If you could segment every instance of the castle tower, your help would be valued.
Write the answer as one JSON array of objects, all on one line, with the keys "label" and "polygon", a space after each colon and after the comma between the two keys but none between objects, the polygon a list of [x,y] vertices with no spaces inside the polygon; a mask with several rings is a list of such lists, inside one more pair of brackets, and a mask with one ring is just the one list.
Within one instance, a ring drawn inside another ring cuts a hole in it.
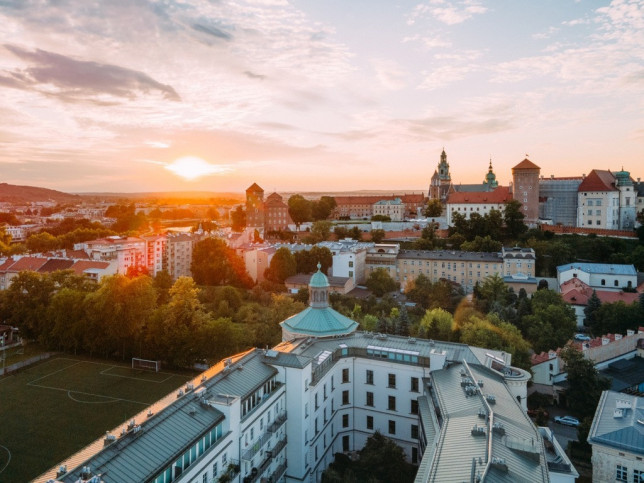
[{"label": "castle tower", "polygon": [[636,217],[636,198],[637,198],[633,182],[630,176],[630,172],[625,171],[622,166],[622,170],[615,173],[616,182],[616,186],[619,191],[619,229],[625,230],[633,228]]},{"label": "castle tower", "polygon": [[513,186],[513,198],[522,203],[522,211],[525,217],[524,222],[529,225],[535,224],[538,218],[539,208],[539,185],[540,167],[530,161],[527,158],[512,168]]},{"label": "castle tower", "polygon": [[447,161],[446,151],[443,148],[438,166],[431,179],[430,183],[429,198],[432,199],[439,199],[443,204],[446,201],[448,194],[449,187],[451,183],[451,176],[449,170],[449,164]]},{"label": "castle tower", "polygon": [[259,228],[263,230],[264,226],[264,192],[262,188],[255,183],[253,183],[246,191],[246,226],[249,227]]},{"label": "castle tower", "polygon": [[494,174],[491,159],[490,160],[488,172],[487,175],[486,173],[484,184],[488,185],[488,186],[491,191],[497,188],[498,186],[498,182],[496,179],[496,175]]}]

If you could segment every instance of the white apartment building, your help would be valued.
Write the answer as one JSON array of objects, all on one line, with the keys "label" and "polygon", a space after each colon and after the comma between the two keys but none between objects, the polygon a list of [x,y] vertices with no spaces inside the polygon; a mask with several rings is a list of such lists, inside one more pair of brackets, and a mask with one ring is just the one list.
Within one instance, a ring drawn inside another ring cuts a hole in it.
[{"label": "white apartment building", "polygon": [[505,208],[505,204],[512,199],[512,194],[508,187],[498,186],[492,191],[456,191],[450,193],[446,203],[447,223],[449,226],[453,226],[453,217],[454,213],[458,213],[462,215],[467,219],[474,213],[484,216],[490,213],[491,210],[496,210],[503,214]]},{"label": "white apartment building", "polygon": [[615,264],[583,263],[576,262],[557,267],[557,282],[559,286],[572,279],[577,278],[591,288],[604,291],[621,291],[623,287],[633,288],[637,287],[637,272],[634,265]]},{"label": "white apartment building", "polygon": [[366,280],[366,260],[367,252],[373,245],[373,243],[365,243],[350,239],[345,239],[335,242],[320,242],[317,246],[326,247],[332,252],[333,260],[330,275],[334,277],[344,277],[353,279],[354,284],[363,284]]},{"label": "white apartment building", "polygon": [[167,235],[153,235],[151,236],[146,236],[140,237],[146,241],[147,263],[147,267],[148,273],[152,276],[156,276],[161,271],[165,269],[164,263],[167,243]]},{"label": "white apartment building", "polygon": [[588,441],[592,446],[592,455],[593,481],[640,482],[644,481],[644,435],[642,431],[644,416],[644,398],[612,391],[603,391],[588,436]]},{"label": "white apartment building", "polygon": [[177,280],[180,276],[192,276],[191,268],[192,258],[192,254],[194,246],[197,242],[203,239],[203,236],[195,233],[169,233],[167,236],[165,258],[163,262],[163,266],[171,276],[173,280]]},{"label": "white apartment building", "polygon": [[143,238],[133,237],[108,236],[108,237],[84,242],[74,245],[74,250],[81,250],[87,253],[91,260],[102,261],[117,261],[117,273],[122,274],[126,274],[129,268],[142,267],[147,267],[147,253],[146,242]]},{"label": "white apartment building", "polygon": [[621,171],[614,173],[608,170],[592,170],[590,174],[583,180],[578,189],[577,227],[598,228],[612,230],[626,230],[634,228],[636,216],[637,192],[629,172]]},{"label": "white apartment building", "polygon": [[310,308],[282,322],[284,341],[271,350],[253,349],[234,356],[210,368],[179,391],[172,394],[39,477],[36,481],[77,482],[224,482],[317,482],[338,451],[350,455],[362,448],[369,436],[378,430],[404,448],[408,461],[419,465],[416,482],[463,481],[559,481],[572,482],[577,475],[565,454],[546,451],[544,437],[524,412],[529,373],[512,367],[510,354],[460,344],[383,335],[356,331],[357,323],[335,312],[328,304],[328,280],[319,270],[310,280]]}]

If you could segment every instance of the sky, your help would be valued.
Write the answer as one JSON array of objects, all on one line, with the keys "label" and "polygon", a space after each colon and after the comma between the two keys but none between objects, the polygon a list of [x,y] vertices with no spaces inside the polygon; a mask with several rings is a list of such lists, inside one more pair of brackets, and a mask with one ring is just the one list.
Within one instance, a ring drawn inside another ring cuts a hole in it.
[{"label": "sky", "polygon": [[45,187],[70,192],[135,192],[196,190],[241,192],[255,181],[267,191],[426,190],[444,147],[454,183],[482,183],[490,161],[501,184],[511,181],[511,168],[527,156],[547,176],[579,176],[595,169],[628,170],[634,178],[644,177],[644,0],[409,0],[0,0],[0,182]]}]

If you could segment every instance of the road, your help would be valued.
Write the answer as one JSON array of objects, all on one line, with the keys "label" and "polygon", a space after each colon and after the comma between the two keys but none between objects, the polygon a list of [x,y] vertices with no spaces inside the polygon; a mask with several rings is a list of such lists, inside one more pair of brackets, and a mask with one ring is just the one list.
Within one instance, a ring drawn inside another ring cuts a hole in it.
[{"label": "road", "polygon": [[568,442],[572,440],[577,441],[578,440],[577,431],[577,427],[568,426],[556,423],[551,419],[548,423],[548,427],[551,429],[557,440],[564,450],[568,447]]}]

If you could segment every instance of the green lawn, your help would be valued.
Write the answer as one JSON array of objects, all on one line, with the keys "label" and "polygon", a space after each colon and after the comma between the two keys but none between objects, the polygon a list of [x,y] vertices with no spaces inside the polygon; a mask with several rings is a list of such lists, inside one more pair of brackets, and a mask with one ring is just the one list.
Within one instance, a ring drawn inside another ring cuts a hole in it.
[{"label": "green lawn", "polygon": [[128,365],[70,356],[57,356],[21,370],[16,374],[0,378],[0,482],[29,481],[111,429],[183,384],[195,374],[159,373],[131,369]]}]

